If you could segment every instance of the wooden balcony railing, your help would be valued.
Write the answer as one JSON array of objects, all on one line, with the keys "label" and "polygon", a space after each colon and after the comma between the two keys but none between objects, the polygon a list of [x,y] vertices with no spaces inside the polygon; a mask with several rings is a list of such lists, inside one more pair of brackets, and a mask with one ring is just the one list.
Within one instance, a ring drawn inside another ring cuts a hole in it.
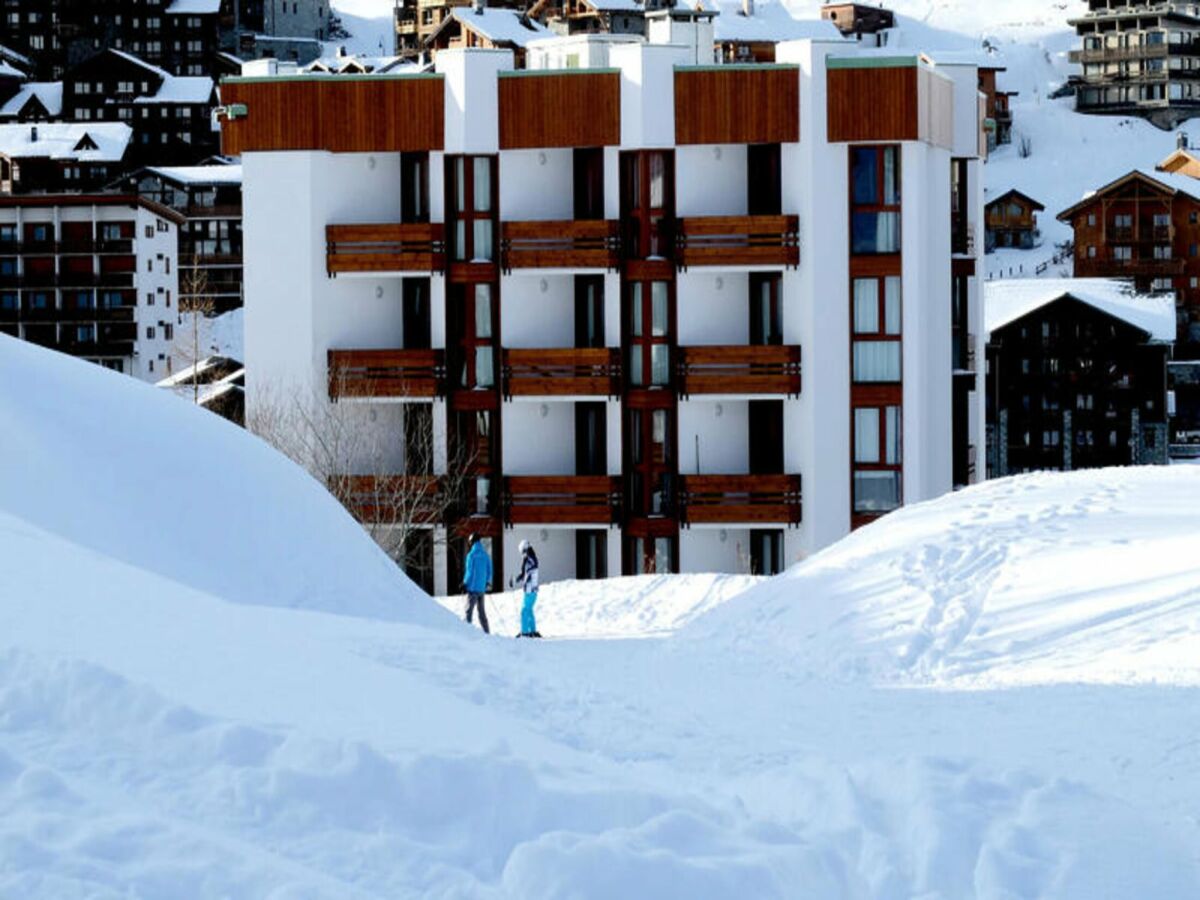
[{"label": "wooden balcony railing", "polygon": [[336,475],[329,478],[329,491],[362,523],[383,523],[405,521],[409,523],[431,523],[438,518],[443,505],[441,493],[442,487],[436,475],[394,475],[384,476]]},{"label": "wooden balcony railing", "polygon": [[686,475],[680,477],[680,498],[681,520],[685,525],[698,524],[720,524],[763,523],[797,525],[802,521],[801,477],[796,475]]},{"label": "wooden balcony railing", "polygon": [[348,225],[327,225],[327,270],[330,275],[359,272],[436,271],[443,269],[445,261],[444,226],[439,223],[416,223],[412,224]]},{"label": "wooden balcony railing", "polygon": [[504,510],[507,524],[586,524],[607,525],[617,522],[621,499],[619,478],[607,476],[511,476],[504,479]]},{"label": "wooden balcony railing", "polygon": [[328,369],[330,399],[349,398],[432,398],[445,392],[445,369],[443,350],[423,349],[416,350],[328,350]]},{"label": "wooden balcony railing", "polygon": [[1180,275],[1185,272],[1187,262],[1184,257],[1162,259],[1152,258],[1130,259],[1105,259],[1097,266],[1087,266],[1089,270],[1093,268],[1098,270],[1096,274],[1108,275],[1145,276],[1164,277],[1170,275]]},{"label": "wooden balcony railing", "polygon": [[693,346],[680,348],[678,371],[681,394],[777,394],[798,395],[801,391],[801,348],[797,345],[736,345],[732,346]]},{"label": "wooden balcony railing", "polygon": [[614,220],[565,220],[561,221],[511,221],[503,223],[501,244],[503,269],[508,272],[515,268],[598,268],[615,269],[619,263],[619,223]]},{"label": "wooden balcony railing", "polygon": [[800,264],[798,216],[775,216],[736,216],[684,218],[679,220],[676,253],[677,263],[682,267],[701,265],[777,265],[795,267]]},{"label": "wooden balcony railing", "polygon": [[506,349],[503,356],[504,391],[506,396],[617,396],[620,392],[620,351],[616,348],[569,349]]}]

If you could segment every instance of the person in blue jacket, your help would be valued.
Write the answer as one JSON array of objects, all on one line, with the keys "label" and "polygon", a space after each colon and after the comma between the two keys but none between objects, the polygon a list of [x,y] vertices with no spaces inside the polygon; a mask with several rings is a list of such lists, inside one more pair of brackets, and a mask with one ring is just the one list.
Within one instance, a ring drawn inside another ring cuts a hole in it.
[{"label": "person in blue jacket", "polygon": [[464,576],[462,585],[467,594],[466,622],[471,623],[474,611],[478,609],[479,623],[484,633],[490,633],[485,607],[484,597],[491,584],[492,576],[492,563],[480,540],[477,535],[473,534],[468,538],[469,551],[466,559]]},{"label": "person in blue jacket", "polygon": [[528,541],[522,540],[519,546],[522,557],[521,572],[519,577],[524,594],[524,599],[521,615],[521,633],[518,637],[542,638],[537,630],[533,607],[536,602],[539,582],[538,577],[538,558],[533,548]]}]

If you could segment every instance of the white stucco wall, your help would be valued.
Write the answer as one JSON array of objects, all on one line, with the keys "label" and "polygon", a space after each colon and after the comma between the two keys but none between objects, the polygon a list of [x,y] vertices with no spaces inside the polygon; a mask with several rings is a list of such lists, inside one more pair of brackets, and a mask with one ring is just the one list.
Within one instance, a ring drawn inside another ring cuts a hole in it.
[{"label": "white stucco wall", "polygon": [[733,475],[749,473],[749,406],[747,401],[691,399],[678,403],[678,445],[680,474]]}]

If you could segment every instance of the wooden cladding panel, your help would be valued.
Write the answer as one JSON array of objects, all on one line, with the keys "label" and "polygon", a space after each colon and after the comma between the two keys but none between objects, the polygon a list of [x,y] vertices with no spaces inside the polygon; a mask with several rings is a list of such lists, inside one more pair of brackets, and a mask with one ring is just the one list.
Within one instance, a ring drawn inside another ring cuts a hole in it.
[{"label": "wooden cladding panel", "polygon": [[572,72],[561,73],[509,75],[500,77],[498,83],[499,119],[499,145],[501,149],[610,146],[620,144],[620,75],[615,72]]},{"label": "wooden cladding panel", "polygon": [[229,81],[222,84],[221,93],[223,105],[245,104],[246,115],[222,121],[222,152],[232,155],[255,151],[322,150],[334,152],[385,152],[442,150],[444,143],[444,85],[441,77],[381,77],[377,79],[340,77],[315,80],[292,78],[267,81]]},{"label": "wooden cladding panel", "polygon": [[921,137],[919,130],[918,69],[914,66],[894,67],[834,68],[828,69],[828,95],[827,110],[828,140],[832,142],[917,140]]},{"label": "wooden cladding panel", "polygon": [[793,66],[767,67],[724,66],[715,68],[683,68],[675,70],[675,127],[677,144],[795,143],[800,140],[799,117],[799,70]]}]

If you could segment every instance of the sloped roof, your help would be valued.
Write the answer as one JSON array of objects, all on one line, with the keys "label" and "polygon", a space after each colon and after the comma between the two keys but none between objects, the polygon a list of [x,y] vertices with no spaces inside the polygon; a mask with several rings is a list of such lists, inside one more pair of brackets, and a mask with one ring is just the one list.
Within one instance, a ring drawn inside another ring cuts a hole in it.
[{"label": "sloped roof", "polygon": [[126,61],[134,64],[154,74],[163,79],[170,79],[172,76],[165,70],[157,66],[151,64],[138,57],[121,50],[112,48],[108,48],[95,55],[107,54],[111,54]]},{"label": "sloped roof", "polygon": [[[44,158],[58,160],[73,160],[97,162],[117,162],[123,158],[131,140],[132,130],[126,123],[64,123],[14,124],[0,125],[0,153],[13,158]],[[88,150],[76,149],[87,137],[96,145],[96,149]],[[35,130],[38,137],[34,141]]]},{"label": "sloped roof", "polygon": [[1189,149],[1181,148],[1174,151],[1167,157],[1158,163],[1155,168],[1157,172],[1169,173],[1173,174],[1177,172],[1180,167],[1189,163],[1195,163],[1200,164],[1200,158]]},{"label": "sloped roof", "polygon": [[1112,279],[1023,279],[986,281],[984,287],[984,309],[985,329],[990,334],[1019,319],[1055,301],[1069,297],[1125,322],[1147,334],[1153,341],[1174,342],[1176,335],[1176,318],[1174,300],[1168,295],[1137,294],[1128,283]]},{"label": "sloped roof", "polygon": [[164,12],[169,15],[193,15],[214,14],[220,11],[221,0],[174,0]]},{"label": "sloped roof", "polygon": [[481,35],[494,43],[523,48],[531,40],[553,36],[553,32],[534,20],[530,19],[522,20],[521,14],[513,10],[484,7],[481,11],[471,8],[457,7],[451,10],[451,15],[445,22],[456,21]]},{"label": "sloped roof", "polygon": [[1139,180],[1169,195],[1181,194],[1194,200],[1200,201],[1191,191],[1195,189],[1196,180],[1186,176],[1182,176],[1171,173],[1159,173],[1153,176],[1139,169],[1136,169],[1096,189],[1087,192],[1080,201],[1059,213],[1057,217],[1060,221],[1068,221],[1074,214],[1092,203],[1100,196],[1135,180]]},{"label": "sloped roof", "polygon": [[168,76],[154,95],[138,97],[134,100],[135,104],[179,103],[186,104],[206,104],[211,100],[214,89],[214,81],[206,76]]},{"label": "sloped roof", "polygon": [[30,82],[21,86],[18,92],[0,107],[0,117],[16,117],[31,99],[36,98],[51,116],[61,116],[63,91],[61,82]]},{"label": "sloped roof", "polygon": [[242,165],[207,165],[202,166],[168,167],[147,167],[147,171],[174,182],[187,185],[240,185],[243,179]]},{"label": "sloped roof", "polygon": [[714,37],[717,42],[754,43],[776,43],[784,41],[809,39],[839,41],[846,41],[845,37],[832,21],[820,19],[798,19],[778,0],[758,0],[754,3],[752,16],[744,16],[740,0],[716,0],[716,6],[720,13],[714,20]]},{"label": "sloped roof", "polygon": [[1040,203],[1031,197],[1016,189],[1011,189],[984,203],[986,208],[1012,197],[1017,197],[1024,200],[1036,211],[1044,211],[1045,207]]}]

